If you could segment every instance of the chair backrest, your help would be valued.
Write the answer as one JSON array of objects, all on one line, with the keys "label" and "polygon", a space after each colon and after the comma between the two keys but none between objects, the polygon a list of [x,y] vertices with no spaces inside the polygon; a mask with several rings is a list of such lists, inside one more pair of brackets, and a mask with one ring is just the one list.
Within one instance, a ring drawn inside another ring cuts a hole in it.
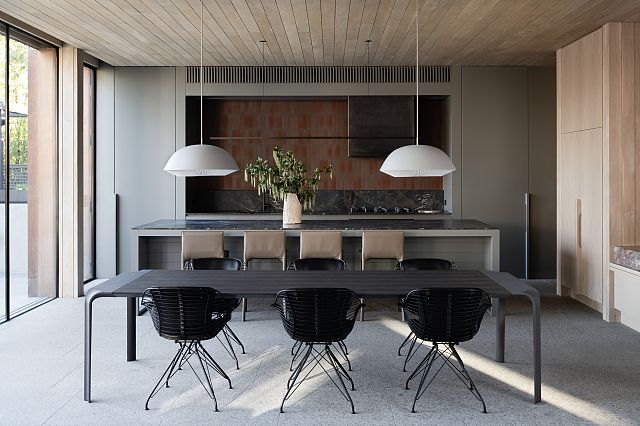
[{"label": "chair backrest", "polygon": [[490,298],[483,290],[475,288],[450,288],[425,288],[411,291],[401,303],[405,313],[406,320],[412,332],[420,339],[432,342],[451,343],[457,343],[467,341],[473,338],[479,329],[481,322],[486,311],[491,305]]},{"label": "chair backrest", "polygon": [[302,259],[298,259],[293,262],[293,269],[297,271],[319,271],[323,270],[330,271],[342,271],[346,269],[346,262],[342,260],[338,259],[324,258],[306,258]]},{"label": "chair backrest", "polygon": [[143,295],[142,303],[149,312],[155,328],[161,337],[171,340],[207,340],[216,336],[222,329],[232,316],[228,301],[221,297],[220,293],[209,287],[154,287],[146,290]]},{"label": "chair backrest", "polygon": [[189,267],[189,269],[196,270],[241,270],[243,265],[239,259],[231,258],[195,258],[187,260],[187,264]]},{"label": "chair backrest", "polygon": [[268,231],[246,231],[244,235],[244,256],[243,261],[248,268],[248,262],[254,259],[277,259],[281,261],[284,269],[286,269],[286,242],[285,231]]},{"label": "chair backrest", "polygon": [[274,304],[279,310],[284,327],[290,337],[297,341],[322,343],[327,342],[335,342],[343,340],[348,336],[353,328],[361,304],[353,291],[347,289],[313,288],[281,290],[278,294]]},{"label": "chair backrest", "polygon": [[398,261],[402,261],[404,257],[404,234],[402,231],[388,230],[367,230],[362,232],[362,268],[364,271],[366,262],[371,259],[394,259]]},{"label": "chair backrest", "polygon": [[300,231],[300,259],[311,258],[319,258],[342,259],[342,235],[341,231]]},{"label": "chair backrest", "polygon": [[414,258],[412,259],[405,259],[399,262],[397,269],[406,271],[413,270],[449,270],[453,269],[453,262],[445,259],[431,258]]},{"label": "chair backrest", "polygon": [[224,235],[222,231],[182,231],[181,269],[184,269],[187,260],[195,258],[220,258],[224,257]]}]

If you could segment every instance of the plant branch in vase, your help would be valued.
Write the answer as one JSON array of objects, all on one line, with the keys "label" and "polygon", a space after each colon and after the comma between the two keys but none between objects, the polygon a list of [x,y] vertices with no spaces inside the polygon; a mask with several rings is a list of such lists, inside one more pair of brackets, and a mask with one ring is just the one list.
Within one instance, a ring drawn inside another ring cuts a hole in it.
[{"label": "plant branch in vase", "polygon": [[252,163],[246,165],[244,173],[245,181],[250,182],[253,187],[258,189],[258,195],[267,194],[284,203],[283,212],[283,224],[301,224],[302,209],[309,209],[315,204],[317,187],[322,175],[328,175],[332,180],[332,165],[322,168],[316,168],[308,177],[306,165],[301,161],[296,159],[292,151],[284,151],[276,146],[273,150],[274,165],[270,165],[268,161],[259,157]]}]

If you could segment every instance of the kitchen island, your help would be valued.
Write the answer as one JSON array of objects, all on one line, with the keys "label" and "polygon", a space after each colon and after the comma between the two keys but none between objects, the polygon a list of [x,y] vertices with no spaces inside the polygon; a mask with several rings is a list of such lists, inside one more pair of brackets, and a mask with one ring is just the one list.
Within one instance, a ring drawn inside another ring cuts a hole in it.
[{"label": "kitchen island", "polygon": [[[355,218],[338,220],[327,217],[327,220],[304,220],[300,226],[283,228],[282,220],[253,220],[249,217],[245,220],[160,220],[134,227],[131,232],[131,270],[152,269],[180,269],[181,233],[186,230],[208,230],[225,231],[225,246],[230,256],[242,259],[243,242],[242,238],[245,230],[285,230],[287,237],[287,256],[290,262],[297,259],[299,250],[298,239],[301,230],[338,230],[342,232],[344,259],[355,269],[360,269],[360,241],[363,230],[402,230],[405,235],[405,258],[422,257],[437,257],[452,260],[462,269],[482,269],[500,271],[500,233],[499,229],[475,220],[431,219],[361,219]],[[371,268],[390,269],[394,262],[381,260],[372,262]],[[254,268],[271,268],[270,261],[257,261]]]}]

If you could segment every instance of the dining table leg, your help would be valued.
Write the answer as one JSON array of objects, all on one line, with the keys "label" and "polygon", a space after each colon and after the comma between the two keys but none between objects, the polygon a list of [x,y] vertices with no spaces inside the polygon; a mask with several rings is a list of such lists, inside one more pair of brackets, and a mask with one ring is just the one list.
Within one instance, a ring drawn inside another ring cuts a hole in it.
[{"label": "dining table leg", "polygon": [[93,302],[97,299],[103,297],[113,297],[113,293],[97,290],[96,288],[89,290],[85,297],[84,338],[84,361],[83,365],[84,371],[84,400],[91,403],[91,393],[92,353],[92,331],[93,309]]},{"label": "dining table leg", "polygon": [[506,300],[502,298],[495,298],[493,304],[493,309],[495,313],[496,323],[496,353],[495,358],[497,362],[504,363],[505,355],[505,311],[504,307]]},{"label": "dining table leg", "polygon": [[128,297],[127,302],[127,361],[136,361],[136,318],[138,313],[136,297]]},{"label": "dining table leg", "polygon": [[532,317],[534,361],[534,403],[541,402],[541,309],[540,296],[538,292],[534,290],[534,291],[526,293],[532,304]]}]

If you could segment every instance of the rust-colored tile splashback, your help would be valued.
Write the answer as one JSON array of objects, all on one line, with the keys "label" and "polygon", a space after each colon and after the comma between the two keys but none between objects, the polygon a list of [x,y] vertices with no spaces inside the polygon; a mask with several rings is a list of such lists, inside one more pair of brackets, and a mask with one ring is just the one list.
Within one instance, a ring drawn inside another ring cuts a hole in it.
[{"label": "rust-colored tile splashback", "polygon": [[[234,137],[290,137],[294,136],[313,137],[346,137],[348,133],[348,104],[346,98],[290,98],[286,99],[235,98],[231,99],[205,99],[205,141],[211,136]],[[320,190],[426,190],[443,188],[442,178],[393,178],[378,171],[384,159],[372,158],[348,158],[348,139],[304,139],[272,140],[240,139],[215,141],[215,143],[229,151],[242,169],[248,163],[260,156],[271,159],[272,148],[276,145],[284,149],[293,150],[297,157],[305,162],[310,169],[332,164],[334,169],[334,180],[323,179],[320,184]],[[241,172],[225,177],[189,179],[188,187],[192,185],[208,190],[246,190],[251,189]],[[189,127],[189,114],[193,114],[199,106],[199,102],[190,108],[187,101],[187,127]],[[188,130],[187,141],[193,143],[191,138]]]}]

